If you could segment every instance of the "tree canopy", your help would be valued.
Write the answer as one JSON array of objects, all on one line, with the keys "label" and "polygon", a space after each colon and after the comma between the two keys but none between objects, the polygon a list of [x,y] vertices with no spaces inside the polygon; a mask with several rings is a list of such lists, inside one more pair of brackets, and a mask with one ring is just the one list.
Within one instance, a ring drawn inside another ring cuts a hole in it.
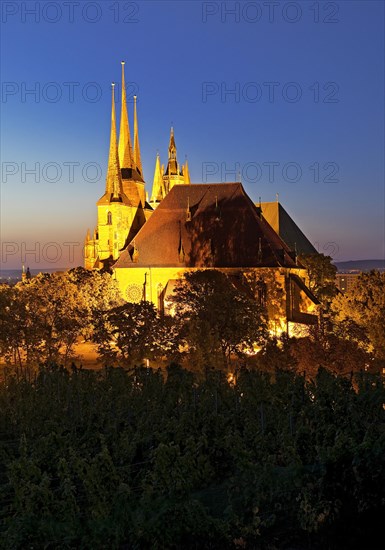
[{"label": "tree canopy", "polygon": [[380,376],[359,373],[355,378],[356,392],[350,381],[321,370],[313,381],[307,383],[304,377],[277,369],[271,374],[241,369],[235,385],[230,385],[220,372],[212,372],[205,381],[173,364],[168,370],[166,379],[157,371],[138,367],[130,373],[117,369],[69,372],[55,366],[42,370],[32,382],[10,378],[0,388],[0,472],[0,548],[12,550],[31,548],[90,548],[101,549],[145,548],[185,549],[288,548],[376,548],[376,537],[381,536],[385,489],[384,386]]},{"label": "tree canopy", "polygon": [[138,303],[127,303],[98,314],[94,328],[93,340],[97,343],[100,355],[106,364],[130,367],[141,364],[144,359],[155,359],[160,358],[167,353],[171,354],[174,344],[172,327],[167,319],[160,318],[152,302],[142,301]]},{"label": "tree canopy", "polygon": [[362,273],[358,278],[357,282],[352,289],[343,294],[336,296],[332,303],[332,310],[335,316],[336,330],[343,334],[346,339],[354,340],[370,351],[380,359],[385,359],[385,272],[373,271],[366,273]]},{"label": "tree canopy", "polygon": [[226,274],[216,270],[202,270],[184,274],[186,275],[177,286],[172,297],[173,309],[179,332],[180,341],[184,344],[191,361],[211,368],[222,367],[227,368],[232,354],[240,357],[246,353],[252,353],[255,347],[263,344],[268,337],[266,312],[264,308],[257,303],[253,296],[247,294],[244,289],[240,290],[236,287]]},{"label": "tree canopy", "polygon": [[304,265],[308,272],[309,282],[309,288],[319,300],[322,304],[327,305],[337,293],[335,278],[338,269],[332,264],[332,258],[321,253],[317,253],[315,254],[303,254],[299,255],[300,262]]},{"label": "tree canopy", "polygon": [[0,351],[10,361],[19,366],[60,361],[66,363],[71,356],[74,344],[79,336],[88,337],[92,334],[94,316],[123,302],[116,283],[109,274],[102,274],[96,271],[88,271],[82,268],[77,268],[66,272],[50,274],[40,274],[25,283],[19,283],[13,287],[2,285],[0,289]]}]

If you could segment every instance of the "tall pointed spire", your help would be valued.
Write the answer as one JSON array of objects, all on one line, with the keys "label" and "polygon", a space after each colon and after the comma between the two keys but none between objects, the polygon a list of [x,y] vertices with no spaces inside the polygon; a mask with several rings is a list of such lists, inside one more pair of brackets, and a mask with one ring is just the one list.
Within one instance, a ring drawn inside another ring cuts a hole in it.
[{"label": "tall pointed spire", "polygon": [[135,94],[134,99],[134,161],[137,169],[142,177],[143,177],[143,173],[141,159],[139,140],[138,129],[137,111],[137,107],[136,100],[137,102],[137,97]]},{"label": "tall pointed spire", "polygon": [[152,193],[151,202],[160,202],[164,198],[163,187],[163,180],[161,168],[160,159],[159,153],[157,153],[154,175]]},{"label": "tall pointed spire", "polygon": [[129,124],[126,95],[125,80],[124,68],[125,62],[123,61],[121,62],[122,68],[122,86],[121,109],[120,127],[118,151],[119,151],[119,157],[120,165],[121,169],[133,167],[133,157]]},{"label": "tall pointed spire", "polygon": [[112,101],[111,124],[110,143],[109,156],[106,180],[106,194],[113,200],[118,200],[122,192],[122,182],[119,161],[116,127],[115,99],[114,92],[115,83],[112,83]]}]

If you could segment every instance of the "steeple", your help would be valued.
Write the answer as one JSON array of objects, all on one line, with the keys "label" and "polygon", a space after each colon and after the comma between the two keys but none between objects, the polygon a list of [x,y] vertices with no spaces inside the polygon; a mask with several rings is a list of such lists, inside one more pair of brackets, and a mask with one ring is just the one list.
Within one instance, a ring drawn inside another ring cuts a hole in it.
[{"label": "steeple", "polygon": [[174,185],[182,185],[190,183],[190,178],[187,160],[186,160],[185,165],[179,165],[177,159],[177,149],[175,139],[173,126],[171,126],[168,153],[168,162],[165,172],[162,164],[163,182],[163,188],[164,196],[167,195]]},{"label": "steeple", "polygon": [[176,147],[174,135],[174,129],[172,125],[171,128],[170,132],[169,151],[169,159],[176,159]]},{"label": "steeple", "polygon": [[122,202],[122,181],[119,160],[117,139],[116,126],[115,100],[114,91],[115,83],[112,83],[112,107],[111,122],[110,145],[109,156],[106,180],[106,198],[111,201],[118,201]]},{"label": "steeple", "polygon": [[177,160],[177,152],[174,134],[174,128],[171,126],[170,137],[168,152],[169,153],[168,158],[168,163],[166,173],[166,175],[171,176],[180,176],[179,172]]},{"label": "steeple", "polygon": [[141,159],[139,140],[138,130],[137,109],[137,96],[134,96],[134,159],[135,165],[138,171],[143,178],[143,173]]},{"label": "steeple", "polygon": [[132,168],[133,166],[133,157],[129,124],[126,95],[125,80],[124,68],[125,62],[123,61],[121,62],[122,68],[122,87],[121,110],[120,126],[119,141],[118,152],[119,150],[119,160],[121,169]]},{"label": "steeple", "polygon": [[157,153],[155,169],[153,183],[151,202],[160,202],[164,198],[163,185],[163,180],[161,168],[160,159],[159,153]]}]

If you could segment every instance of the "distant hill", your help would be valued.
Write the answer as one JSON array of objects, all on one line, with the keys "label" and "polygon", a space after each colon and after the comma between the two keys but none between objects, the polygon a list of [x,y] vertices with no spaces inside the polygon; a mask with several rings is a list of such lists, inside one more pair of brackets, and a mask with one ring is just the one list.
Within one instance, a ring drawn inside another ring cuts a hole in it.
[{"label": "distant hill", "polygon": [[337,268],[338,272],[363,271],[369,271],[374,269],[378,270],[383,271],[385,270],[385,260],[378,259],[376,260],[358,260],[354,261],[334,262],[334,264]]}]

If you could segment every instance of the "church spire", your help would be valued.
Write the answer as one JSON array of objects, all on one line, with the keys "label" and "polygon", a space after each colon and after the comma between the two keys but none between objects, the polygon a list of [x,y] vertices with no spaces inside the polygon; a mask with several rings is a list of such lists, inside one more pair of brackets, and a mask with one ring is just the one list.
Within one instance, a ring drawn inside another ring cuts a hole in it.
[{"label": "church spire", "polygon": [[120,127],[118,151],[119,151],[119,157],[120,165],[121,169],[128,168],[132,168],[133,162],[133,158],[131,140],[127,107],[125,80],[124,68],[125,62],[123,61],[121,62],[122,68],[122,86],[121,109]]},{"label": "church spire", "polygon": [[169,159],[176,159],[176,147],[174,133],[174,129],[172,125],[171,128],[170,132],[169,151]]},{"label": "church spire", "polygon": [[141,159],[139,140],[138,129],[137,110],[136,99],[137,101],[137,97],[135,94],[134,99],[134,159],[136,167],[141,176],[143,177],[143,173]]},{"label": "church spire", "polygon": [[115,99],[114,92],[115,83],[112,83],[112,101],[111,124],[110,143],[109,156],[106,180],[106,195],[113,200],[117,200],[121,198],[122,188],[122,182],[119,161],[116,127]]},{"label": "church spire", "polygon": [[159,153],[157,153],[153,184],[151,202],[160,202],[164,198],[163,187],[163,180],[160,162],[160,158]]},{"label": "church spire", "polygon": [[177,160],[177,152],[174,134],[174,129],[171,125],[168,153],[168,163],[166,171],[166,175],[171,176],[180,176]]}]

